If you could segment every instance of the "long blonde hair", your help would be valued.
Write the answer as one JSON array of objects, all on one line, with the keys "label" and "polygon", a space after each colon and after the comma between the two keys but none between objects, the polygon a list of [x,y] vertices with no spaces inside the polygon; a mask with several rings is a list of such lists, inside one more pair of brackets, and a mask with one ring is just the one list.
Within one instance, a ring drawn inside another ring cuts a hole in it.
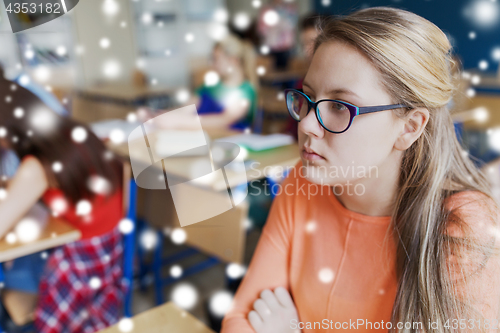
[{"label": "long blonde hair", "polygon": [[[480,318],[480,314],[471,307],[467,295],[458,295],[449,273],[447,262],[451,254],[464,253],[464,249],[480,254],[482,261],[477,267],[482,267],[494,251],[493,246],[472,236],[463,215],[454,210],[445,209],[445,199],[461,191],[476,190],[484,194],[484,208],[491,209],[492,223],[497,226],[497,220],[493,217],[498,207],[490,191],[490,185],[486,177],[464,153],[456,136],[448,105],[456,92],[455,81],[451,71],[453,63],[452,48],[447,37],[436,25],[411,12],[389,7],[372,7],[355,12],[347,16],[331,17],[320,23],[320,34],[315,43],[314,51],[323,43],[333,41],[347,42],[368,58],[381,75],[383,86],[392,98],[394,103],[427,108],[430,114],[428,122],[423,133],[403,155],[397,194],[395,200],[390,232],[397,244],[396,265],[399,283],[391,319],[393,326],[390,332],[418,332],[415,326],[398,329],[396,323],[422,323],[426,332],[465,332],[459,327],[455,330],[450,323],[454,319]],[[449,235],[446,231],[451,222],[468,232],[465,237]],[[411,109],[399,109],[394,111],[400,117],[407,115]],[[428,321],[438,323],[438,328],[428,327]],[[445,327],[447,320],[451,327]],[[480,332],[476,325],[474,332]],[[464,274],[462,281],[468,279]],[[466,271],[460,267],[458,271]]]},{"label": "long blonde hair", "polygon": [[257,91],[258,87],[258,79],[256,71],[256,53],[251,43],[247,41],[239,39],[238,37],[232,34],[228,34],[225,38],[215,44],[215,47],[219,47],[228,55],[240,59],[241,63],[244,73],[245,77],[252,85]]}]

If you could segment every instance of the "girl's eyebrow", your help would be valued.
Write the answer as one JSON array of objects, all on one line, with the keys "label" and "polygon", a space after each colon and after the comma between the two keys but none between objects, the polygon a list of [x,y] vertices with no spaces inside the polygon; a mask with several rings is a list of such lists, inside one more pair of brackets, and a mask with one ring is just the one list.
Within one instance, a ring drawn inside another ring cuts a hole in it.
[{"label": "girl's eyebrow", "polygon": [[[328,95],[342,94],[346,94],[351,95],[359,99],[361,99],[356,93],[348,89],[344,88],[335,88],[337,89],[333,89],[328,92]],[[304,86],[312,90],[314,90],[305,82],[303,82],[303,88]]]},{"label": "girl's eyebrow", "polygon": [[302,87],[306,87],[311,90],[313,90],[308,83],[304,81],[302,84]]},{"label": "girl's eyebrow", "polygon": [[338,89],[333,89],[328,92],[329,95],[342,94],[346,94],[351,95],[357,98],[360,98],[357,94],[350,90],[343,88],[336,88]]}]

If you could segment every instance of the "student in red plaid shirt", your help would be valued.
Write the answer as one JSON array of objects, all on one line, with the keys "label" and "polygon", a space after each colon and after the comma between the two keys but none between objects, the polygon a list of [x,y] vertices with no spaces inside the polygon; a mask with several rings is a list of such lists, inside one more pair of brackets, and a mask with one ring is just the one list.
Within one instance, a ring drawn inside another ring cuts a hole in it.
[{"label": "student in red plaid shirt", "polygon": [[10,181],[0,184],[6,194],[0,200],[0,237],[4,237],[37,201],[42,200],[54,215],[58,216],[79,229],[82,235],[81,240],[63,246],[51,251],[16,259],[10,269],[6,269],[5,291],[14,290],[29,292],[38,292],[34,320],[36,331],[42,333],[77,332],[88,333],[97,331],[117,322],[122,315],[122,303],[127,286],[122,278],[122,237],[116,226],[123,216],[121,183],[122,177],[122,165],[86,126],[60,116],[53,112],[37,97],[29,91],[6,80],[0,74],[0,96],[9,96],[9,102],[0,109],[0,150],[11,149],[22,160],[16,173]]}]

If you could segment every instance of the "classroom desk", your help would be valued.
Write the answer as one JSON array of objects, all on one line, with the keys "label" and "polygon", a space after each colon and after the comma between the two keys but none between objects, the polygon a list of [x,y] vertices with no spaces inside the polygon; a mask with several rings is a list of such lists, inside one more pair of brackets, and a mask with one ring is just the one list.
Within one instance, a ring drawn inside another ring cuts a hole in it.
[{"label": "classroom desk", "polygon": [[[18,241],[12,244],[7,242],[5,238],[0,239],[0,282],[3,286],[4,278],[3,266],[1,263],[46,250],[66,244],[81,239],[81,232],[67,223],[59,219],[51,217],[48,221],[39,238],[31,242],[26,243],[22,243]],[[3,332],[3,327],[0,327],[0,332]]]},{"label": "classroom desk", "polygon": [[[245,222],[248,212],[248,203],[244,201],[234,209],[230,209],[224,213],[195,224],[183,227],[187,235],[186,243],[196,247],[227,262],[243,263],[245,239]],[[299,159],[298,145],[294,144],[260,152],[250,152],[247,158],[256,162],[247,173],[247,181],[265,178],[271,172],[277,168],[285,168],[294,166]],[[170,227],[174,228],[180,226],[176,212],[180,207],[174,207],[172,200],[168,193],[162,196],[156,191],[149,191],[150,196],[147,201],[150,209],[158,211],[157,216],[151,216],[159,222],[149,221],[158,228]],[[208,195],[217,196],[218,192],[226,190],[227,184],[223,178],[214,177],[209,183],[205,183],[201,186],[191,186],[187,195],[192,198],[202,198]],[[189,180],[189,172],[188,163],[192,163],[196,157],[178,157],[176,163],[170,163],[167,172],[171,174]],[[108,148],[127,159],[129,158],[129,148],[127,143],[116,145],[108,142]],[[150,164],[150,154],[140,149],[135,157],[146,163]],[[225,131],[216,131],[208,134],[212,139],[219,138],[236,133]],[[188,209],[192,209],[194,203],[190,200]],[[199,208],[200,201],[196,204]]]},{"label": "classroom desk", "polygon": [[128,102],[149,97],[169,95],[174,91],[171,89],[159,86],[146,86],[124,85],[118,85],[99,85],[87,87],[77,90],[79,94],[92,98],[103,98],[112,99],[120,101],[126,101]]},{"label": "classroom desk", "polygon": [[41,235],[37,240],[27,243],[15,242],[17,243],[10,244],[6,242],[5,237],[0,240],[0,262],[4,262],[45,250],[63,245],[67,243],[81,239],[81,232],[72,226],[60,219],[54,218],[50,218]]},{"label": "classroom desk", "polygon": [[164,109],[170,107],[172,103],[173,90],[160,86],[144,87],[129,85],[105,84],[107,85],[98,85],[77,89],[73,100],[72,113],[72,117],[80,121],[87,123],[95,122],[107,119],[126,118],[128,113],[136,111],[138,106],[147,106]]},{"label": "classroom desk", "polygon": [[143,333],[147,332],[156,333],[216,333],[208,328],[200,321],[188,312],[181,309],[172,302],[169,302],[139,314],[131,318],[134,327],[130,330],[119,330],[119,324],[114,325],[98,332],[101,333],[120,333],[124,332],[135,333]]},{"label": "classroom desk", "polygon": [[[284,168],[294,166],[299,160],[298,144],[289,145],[258,152],[249,151],[246,160],[252,160],[256,162],[251,166],[251,170],[247,170],[247,180],[250,181],[265,178],[274,167],[280,167]],[[165,171],[169,174],[185,179],[190,179],[190,174],[188,166],[200,159],[197,157],[177,157],[174,161],[165,166]],[[130,146],[126,143],[118,145],[108,144],[109,148],[120,155],[128,158],[130,155],[130,151],[134,151],[133,155],[141,162],[150,164],[150,157],[148,151],[144,151],[141,144],[136,145],[132,142]],[[221,177],[215,177],[208,182],[204,182],[203,185],[215,191],[225,190],[227,185],[222,175]],[[227,136],[236,134],[238,132],[222,131],[210,132],[209,136],[213,139],[221,138]],[[228,177],[232,174],[232,171],[227,171]],[[155,135],[151,135],[154,141]]]}]

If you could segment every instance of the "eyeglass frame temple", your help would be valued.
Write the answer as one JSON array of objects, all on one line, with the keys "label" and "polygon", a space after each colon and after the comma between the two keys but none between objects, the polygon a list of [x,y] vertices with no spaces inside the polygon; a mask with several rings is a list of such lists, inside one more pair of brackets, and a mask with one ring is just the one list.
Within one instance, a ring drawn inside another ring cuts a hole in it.
[{"label": "eyeglass frame temple", "polygon": [[[357,107],[353,105],[351,105],[357,108],[357,115],[380,111],[390,110],[400,108],[407,108],[411,107],[403,104],[392,104],[390,105],[375,106],[361,107]],[[347,102],[343,102],[341,103],[345,103]]]}]

